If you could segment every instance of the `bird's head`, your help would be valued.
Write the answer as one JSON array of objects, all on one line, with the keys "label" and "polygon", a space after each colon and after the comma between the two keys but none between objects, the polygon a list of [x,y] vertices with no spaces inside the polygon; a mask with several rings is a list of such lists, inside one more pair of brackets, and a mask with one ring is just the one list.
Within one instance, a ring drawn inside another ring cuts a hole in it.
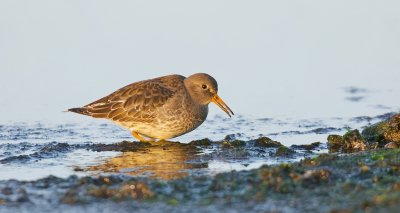
[{"label": "bird's head", "polygon": [[207,74],[203,73],[198,73],[190,76],[184,80],[185,87],[186,87],[193,100],[202,105],[206,105],[213,102],[218,106],[226,113],[230,116],[235,114],[232,111],[218,95],[218,85],[216,80],[211,76]]}]

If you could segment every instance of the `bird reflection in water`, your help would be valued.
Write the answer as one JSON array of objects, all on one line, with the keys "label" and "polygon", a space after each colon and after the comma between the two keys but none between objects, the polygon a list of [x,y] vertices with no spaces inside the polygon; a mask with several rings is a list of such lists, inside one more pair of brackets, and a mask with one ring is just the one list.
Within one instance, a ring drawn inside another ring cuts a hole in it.
[{"label": "bird reflection in water", "polygon": [[208,167],[207,163],[200,163],[194,159],[199,152],[198,148],[192,145],[175,142],[160,141],[158,142],[151,142],[149,146],[133,151],[124,152],[120,155],[107,160],[100,165],[91,166],[85,169],[87,171],[101,172],[120,173],[136,176],[143,176],[167,180],[181,178],[188,176],[193,169],[206,168]]}]

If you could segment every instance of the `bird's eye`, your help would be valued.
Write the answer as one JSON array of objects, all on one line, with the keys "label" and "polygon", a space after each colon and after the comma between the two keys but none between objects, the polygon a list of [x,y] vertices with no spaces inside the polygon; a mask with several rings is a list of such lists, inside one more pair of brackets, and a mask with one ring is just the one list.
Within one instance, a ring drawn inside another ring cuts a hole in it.
[{"label": "bird's eye", "polygon": [[207,89],[207,85],[203,84],[202,87],[203,89]]}]

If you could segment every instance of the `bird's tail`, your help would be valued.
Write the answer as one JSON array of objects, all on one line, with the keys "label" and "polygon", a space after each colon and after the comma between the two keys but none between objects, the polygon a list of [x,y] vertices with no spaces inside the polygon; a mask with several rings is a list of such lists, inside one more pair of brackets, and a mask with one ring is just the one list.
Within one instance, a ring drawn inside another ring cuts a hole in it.
[{"label": "bird's tail", "polygon": [[80,114],[86,115],[90,115],[90,112],[85,108],[71,108],[66,111],[68,111]]}]

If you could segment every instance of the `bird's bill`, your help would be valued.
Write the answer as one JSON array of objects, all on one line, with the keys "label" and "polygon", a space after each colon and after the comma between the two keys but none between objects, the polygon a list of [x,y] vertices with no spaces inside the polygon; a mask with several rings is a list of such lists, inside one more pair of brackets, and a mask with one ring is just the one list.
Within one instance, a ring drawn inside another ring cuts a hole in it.
[{"label": "bird's bill", "polygon": [[218,106],[226,113],[231,117],[233,115],[234,115],[233,111],[229,108],[221,98],[216,94],[215,94],[212,99],[212,103],[213,102]]}]

